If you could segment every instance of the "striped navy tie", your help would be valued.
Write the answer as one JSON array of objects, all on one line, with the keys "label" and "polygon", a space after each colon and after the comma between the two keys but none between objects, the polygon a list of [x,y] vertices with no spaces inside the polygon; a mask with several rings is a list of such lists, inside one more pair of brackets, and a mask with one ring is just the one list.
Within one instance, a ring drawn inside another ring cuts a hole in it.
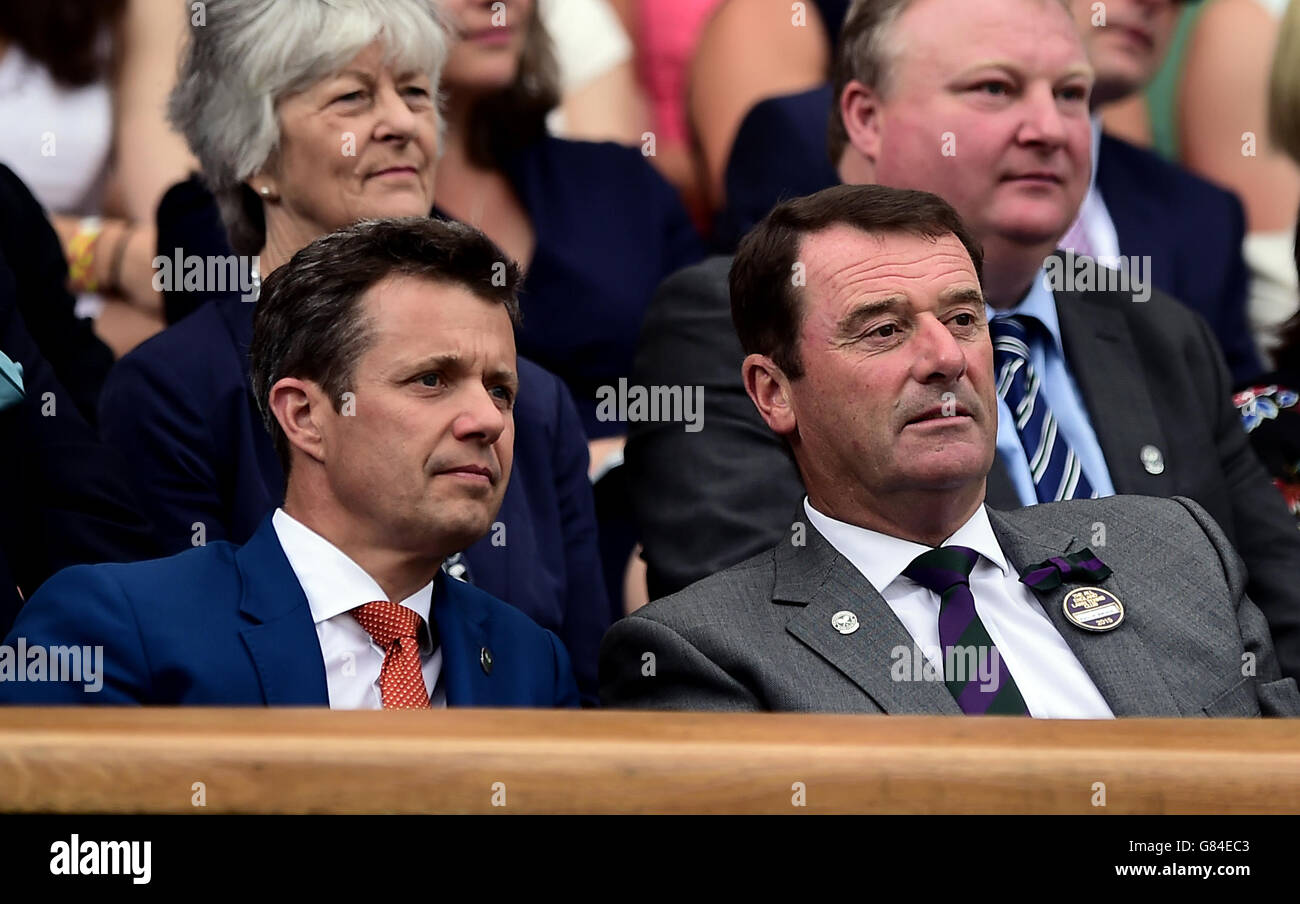
[{"label": "striped navy tie", "polygon": [[1096,493],[1084,475],[1078,457],[1058,428],[1058,423],[1041,391],[1040,376],[1033,367],[1027,342],[1028,332],[1023,317],[997,317],[989,324],[993,340],[997,391],[1010,411],[1028,461],[1038,501],[1046,502],[1095,497]]}]

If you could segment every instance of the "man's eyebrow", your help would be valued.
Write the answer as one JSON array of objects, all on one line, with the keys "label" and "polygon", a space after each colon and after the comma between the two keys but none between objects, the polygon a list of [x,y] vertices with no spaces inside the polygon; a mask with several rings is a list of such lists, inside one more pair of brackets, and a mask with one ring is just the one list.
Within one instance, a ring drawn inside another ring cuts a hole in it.
[{"label": "man's eyebrow", "polygon": [[[1014,61],[1003,59],[986,59],[974,63],[960,71],[957,76],[958,79],[967,78],[981,70],[990,69],[997,69],[1014,76],[1023,77],[1023,67]],[[1055,80],[1079,76],[1091,79],[1096,75],[1094,69],[1088,62],[1081,62],[1071,66],[1066,70]]]},{"label": "man's eyebrow", "polygon": [[986,302],[980,290],[969,287],[956,287],[940,292],[939,301],[945,306],[951,306],[966,303],[982,305]]},{"label": "man's eyebrow", "polygon": [[[466,359],[455,353],[444,353],[430,356],[413,362],[409,365],[402,368],[402,372],[417,375],[437,371],[460,372],[467,369]],[[483,376],[490,381],[515,385],[519,381],[516,372],[508,367],[490,368]]]},{"label": "man's eyebrow", "polygon": [[864,302],[855,306],[842,318],[837,326],[837,334],[841,336],[852,336],[857,334],[865,323],[874,317],[906,307],[908,302],[903,295],[896,295],[868,302]]}]

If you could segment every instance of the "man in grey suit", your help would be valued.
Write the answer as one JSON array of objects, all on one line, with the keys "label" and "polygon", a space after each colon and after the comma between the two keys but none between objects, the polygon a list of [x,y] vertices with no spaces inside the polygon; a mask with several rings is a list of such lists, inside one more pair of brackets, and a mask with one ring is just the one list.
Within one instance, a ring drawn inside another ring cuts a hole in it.
[{"label": "man in grey suit", "polygon": [[[1002,514],[985,507],[986,478],[997,452],[999,383],[1024,379],[1023,362],[1003,360],[995,374],[995,345],[986,315],[979,246],[952,208],[932,194],[873,186],[840,186],[778,206],[742,243],[731,271],[732,316],[744,350],[744,388],[769,429],[787,442],[807,492],[787,536],[766,552],[645,607],[613,626],[601,646],[601,696],[606,705],[672,709],[995,714],[1049,717],[1300,715],[1300,690],[1280,673],[1266,622],[1244,591],[1245,568],[1220,529],[1196,502],[1121,496],[1046,504]],[[1078,480],[1077,468],[1047,444],[1037,463],[1054,483]],[[1033,392],[1016,415],[1048,436],[1055,428]]]},{"label": "man in grey suit", "polygon": [[[1030,370],[1083,479],[1061,483],[1033,479],[1037,435],[1026,437],[1009,412],[1020,404],[1014,383],[1005,387],[996,463],[989,474],[988,503],[1001,510],[1047,500],[1126,494],[1191,497],[1212,516],[1247,563],[1248,591],[1268,619],[1284,675],[1300,678],[1300,533],[1256,457],[1231,404],[1231,382],[1216,342],[1204,319],[1150,286],[1098,287],[1067,275],[1116,276],[1053,252],[1088,189],[1089,175],[1088,63],[1074,23],[1057,0],[915,0],[888,22],[869,23],[852,43],[861,58],[842,57],[836,82],[847,84],[835,115],[846,142],[840,174],[846,184],[873,183],[934,191],[954,206],[985,249],[984,297],[1003,317],[993,324],[1025,327],[1026,371]],[[730,321],[726,284],[729,260],[715,259],[681,272],[664,283],[646,315],[632,377],[635,385],[703,385],[703,431],[688,433],[669,423],[631,423],[625,457],[653,598],[670,593],[769,547],[790,530],[789,513],[804,492],[794,465],[753,408],[738,377],[742,354]]]}]

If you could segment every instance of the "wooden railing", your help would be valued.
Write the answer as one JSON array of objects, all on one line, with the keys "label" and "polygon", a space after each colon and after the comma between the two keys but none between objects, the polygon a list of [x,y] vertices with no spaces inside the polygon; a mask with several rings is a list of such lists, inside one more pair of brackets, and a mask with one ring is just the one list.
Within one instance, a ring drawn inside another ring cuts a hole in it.
[{"label": "wooden railing", "polygon": [[422,712],[333,712],[321,710],[149,709],[0,709],[0,812],[484,813],[1300,813],[1300,721],[1144,720],[1085,722],[982,718],[457,710]]}]

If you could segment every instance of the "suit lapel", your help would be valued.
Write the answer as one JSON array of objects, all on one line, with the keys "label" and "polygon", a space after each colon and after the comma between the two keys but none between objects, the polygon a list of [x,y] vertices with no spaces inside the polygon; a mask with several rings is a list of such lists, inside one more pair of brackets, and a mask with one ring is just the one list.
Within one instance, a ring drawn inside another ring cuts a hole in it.
[{"label": "suit lapel", "polygon": [[503,703],[497,697],[496,689],[502,682],[493,682],[483,666],[481,659],[483,649],[491,650],[486,608],[467,598],[467,586],[439,571],[435,583],[432,611],[443,656],[441,672],[448,706],[482,706]]},{"label": "suit lapel", "polygon": [[[1073,624],[1064,614],[1064,598],[1072,589],[1083,585],[1066,583],[1052,591],[1031,590],[1040,601],[1047,616],[1091,678],[1116,716],[1160,716],[1179,711],[1176,701],[1161,677],[1154,658],[1131,623],[1122,623],[1114,630],[1103,632],[1086,631]],[[1035,528],[1032,536],[1016,527],[1014,514],[989,509],[988,514],[995,534],[1009,561],[1023,576],[1029,566],[1082,548],[1084,544],[1071,534]],[[1117,569],[1100,586],[1124,603],[1128,598],[1124,577]]]},{"label": "suit lapel", "polygon": [[[1173,494],[1169,465],[1171,458],[1140,363],[1141,359],[1120,309],[1104,302],[1112,292],[1055,292],[1064,353],[1081,393],[1117,493],[1165,497]],[[1141,451],[1148,444],[1161,451],[1166,465],[1159,474],[1150,474],[1143,465]]]},{"label": "suit lapel", "polygon": [[266,705],[329,705],[329,697],[323,658],[307,599],[283,551],[268,514],[252,538],[235,555],[242,583],[241,614],[253,623],[240,632],[258,674]]},{"label": "suit lapel", "polygon": [[[802,606],[787,622],[786,630],[850,679],[886,713],[933,714],[961,714],[959,706],[941,681],[894,680],[891,667],[900,659],[896,651],[904,648],[910,658],[919,655],[914,640],[877,590],[808,522],[801,508],[794,521],[804,525],[806,544],[780,543],[776,549],[774,603]],[[843,634],[832,625],[832,616],[846,610],[856,617],[860,627],[852,633]]]}]

